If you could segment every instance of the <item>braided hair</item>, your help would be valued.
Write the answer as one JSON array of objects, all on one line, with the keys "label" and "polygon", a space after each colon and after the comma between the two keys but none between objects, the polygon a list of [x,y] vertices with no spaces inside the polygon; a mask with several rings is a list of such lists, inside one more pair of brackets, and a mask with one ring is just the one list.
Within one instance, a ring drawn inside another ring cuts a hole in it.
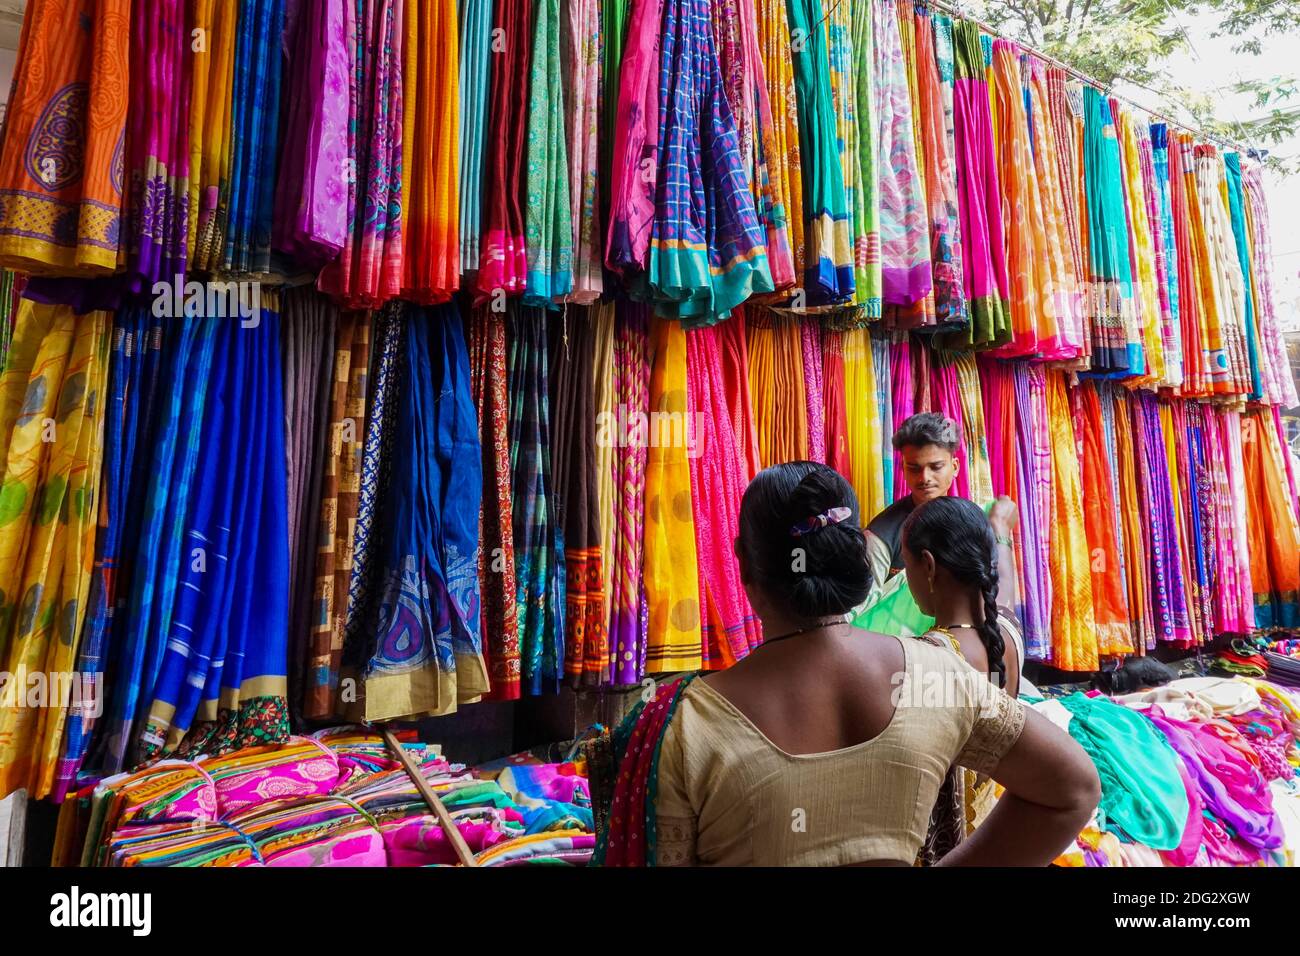
[{"label": "braided hair", "polygon": [[996,673],[998,686],[1004,686],[1006,678],[1004,637],[998,623],[997,598],[999,583],[994,532],[984,512],[972,502],[963,498],[944,496],[925,503],[912,512],[902,527],[903,546],[914,555],[929,551],[937,564],[947,569],[960,584],[978,589],[983,598],[984,610],[983,620],[976,629],[988,657],[990,673]]}]

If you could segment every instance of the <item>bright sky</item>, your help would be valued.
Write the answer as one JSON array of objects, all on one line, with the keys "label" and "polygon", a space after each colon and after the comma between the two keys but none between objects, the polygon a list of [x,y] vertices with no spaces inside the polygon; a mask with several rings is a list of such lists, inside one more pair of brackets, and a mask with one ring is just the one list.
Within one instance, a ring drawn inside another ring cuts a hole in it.
[{"label": "bright sky", "polygon": [[[1213,96],[1219,103],[1218,116],[1227,121],[1245,121],[1262,115],[1253,105],[1253,96],[1235,94],[1228,88],[1237,81],[1300,75],[1300,63],[1296,55],[1300,26],[1294,35],[1262,38],[1262,52],[1257,58],[1233,52],[1234,37],[1210,37],[1216,24],[1214,16],[1177,15],[1192,47],[1173,56],[1167,66],[1176,84]],[[1271,173],[1265,175],[1272,233],[1277,306],[1284,328],[1300,330],[1300,177],[1283,178]],[[1141,103],[1170,113],[1169,104],[1158,103],[1154,94],[1140,88],[1117,84],[1116,91]],[[1300,136],[1293,136],[1289,141],[1268,147],[1273,155],[1294,161],[1300,154]],[[1283,103],[1283,107],[1300,105],[1294,100]]]}]

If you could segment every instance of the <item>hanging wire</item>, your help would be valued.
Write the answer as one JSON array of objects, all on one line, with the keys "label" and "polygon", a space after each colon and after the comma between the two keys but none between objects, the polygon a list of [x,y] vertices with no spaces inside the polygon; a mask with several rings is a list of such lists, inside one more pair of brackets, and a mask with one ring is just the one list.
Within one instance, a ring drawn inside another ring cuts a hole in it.
[{"label": "hanging wire", "polygon": [[[1129,97],[1116,94],[1112,91],[1113,83],[1107,84],[1046,53],[1027,46],[1016,38],[1008,36],[989,24],[967,13],[958,2],[951,0],[925,0],[925,4],[940,9],[953,16],[973,23],[990,35],[1014,42],[1026,53],[1058,67],[1073,77],[1126,103],[1153,117],[1205,140],[1217,143],[1247,155],[1258,155],[1258,151],[1151,108]],[[1116,79],[1132,84],[1162,97],[1167,94],[1131,78],[1117,74]]]}]

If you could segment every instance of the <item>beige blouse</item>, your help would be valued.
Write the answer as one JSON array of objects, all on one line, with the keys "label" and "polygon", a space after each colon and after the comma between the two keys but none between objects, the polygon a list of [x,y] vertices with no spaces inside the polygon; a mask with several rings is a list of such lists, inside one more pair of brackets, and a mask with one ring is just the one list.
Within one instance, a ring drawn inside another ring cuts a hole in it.
[{"label": "beige blouse", "polygon": [[876,737],[845,749],[810,755],[790,755],[779,749],[722,695],[701,679],[686,688],[664,739],[660,757],[656,803],[656,860],[659,865],[833,866],[872,861],[894,861],[911,865],[924,839],[930,815],[946,772],[954,764],[989,774],[1021,735],[1025,709],[948,650],[915,640],[901,640],[906,666],[894,693],[895,711],[888,726]]}]

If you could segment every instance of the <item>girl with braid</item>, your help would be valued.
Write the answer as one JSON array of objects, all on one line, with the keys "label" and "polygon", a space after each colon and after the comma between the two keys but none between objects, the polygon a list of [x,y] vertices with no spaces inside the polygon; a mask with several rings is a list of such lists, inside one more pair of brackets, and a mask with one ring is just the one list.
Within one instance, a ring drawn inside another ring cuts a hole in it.
[{"label": "girl with braid", "polygon": [[[1016,586],[1014,558],[1010,547],[1016,512],[1013,501],[1000,497],[987,517],[981,508],[965,499],[944,496],[921,505],[908,518],[902,528],[902,551],[908,584],[919,609],[937,622],[921,639],[948,648],[1012,697],[1022,694],[1039,695],[1023,676],[1024,646],[1014,611]],[[953,767],[942,786],[918,862],[932,866],[960,843],[990,810],[996,794],[991,780],[986,776]]]}]

